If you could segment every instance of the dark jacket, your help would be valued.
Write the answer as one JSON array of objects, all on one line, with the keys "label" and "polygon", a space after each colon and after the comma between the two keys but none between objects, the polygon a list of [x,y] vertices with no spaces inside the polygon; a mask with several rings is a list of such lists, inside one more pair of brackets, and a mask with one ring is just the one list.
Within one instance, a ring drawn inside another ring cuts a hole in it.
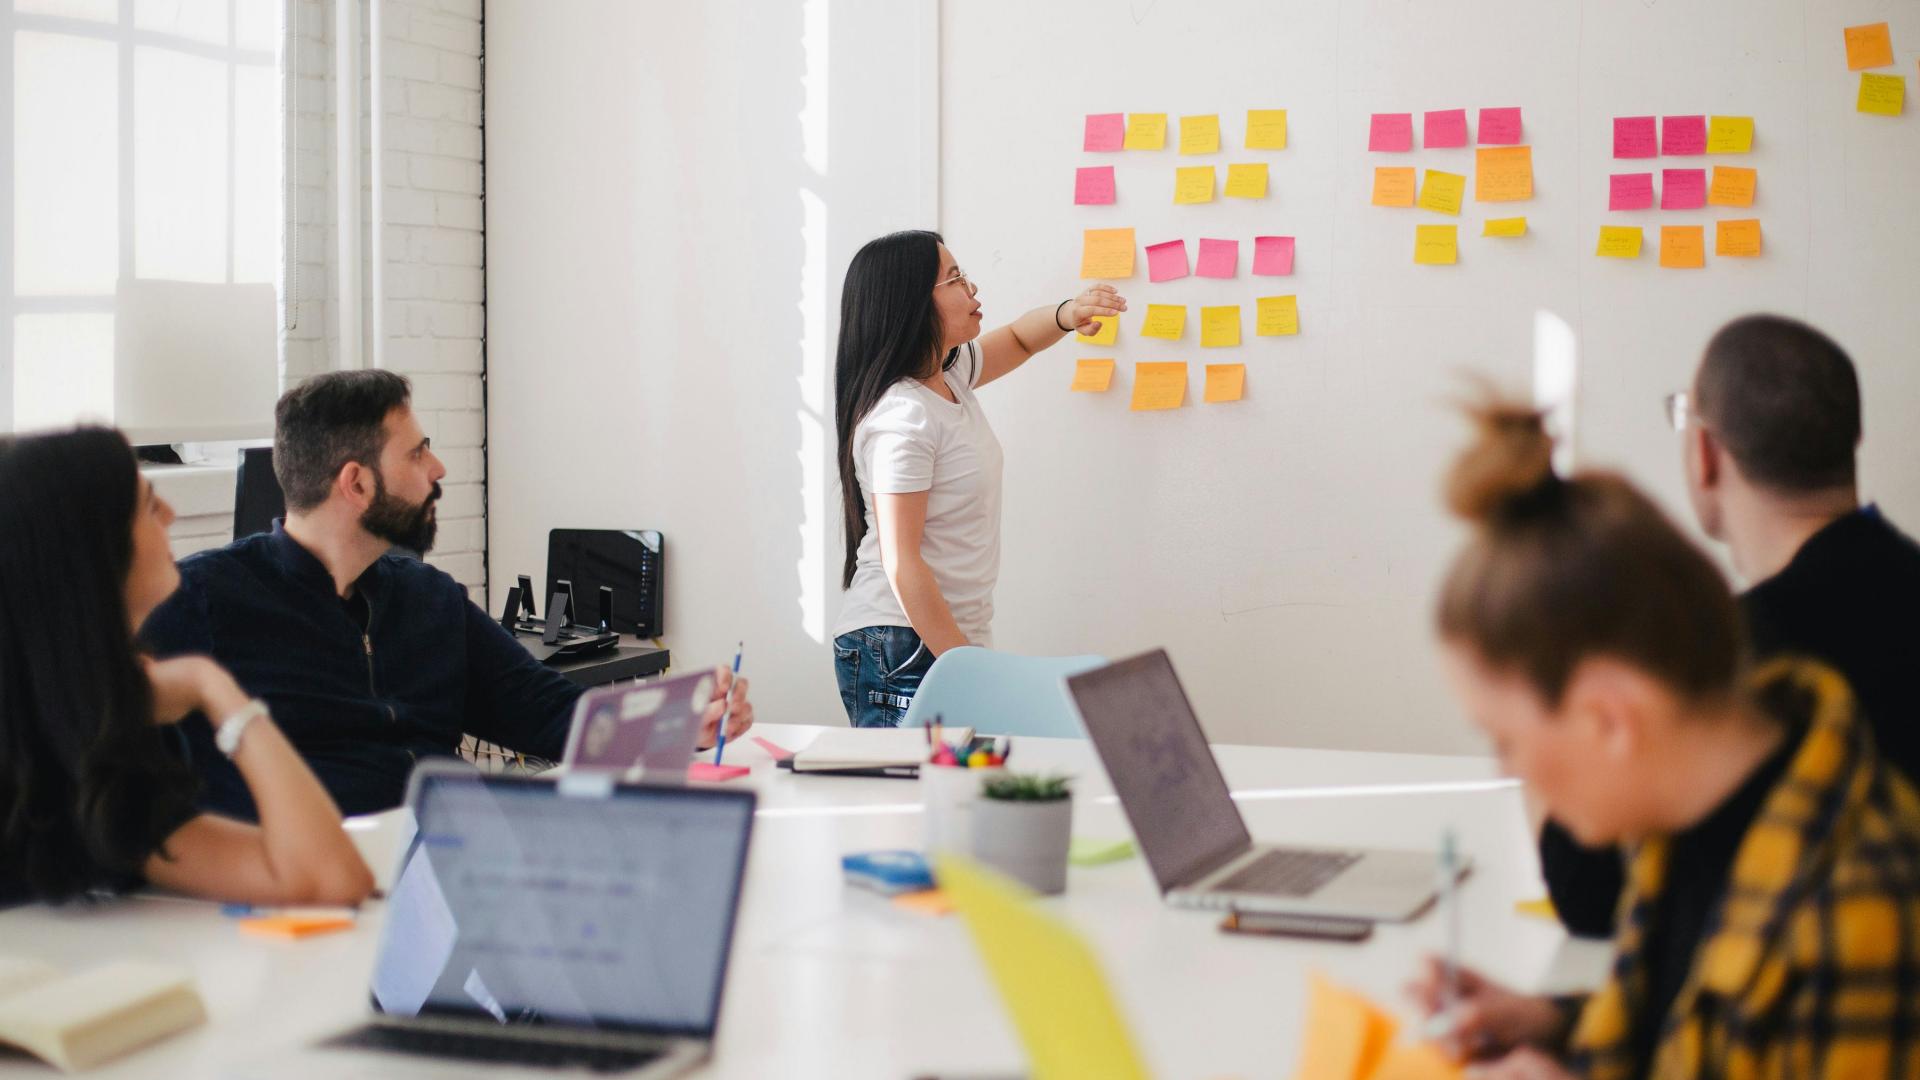
[{"label": "dark jacket", "polygon": [[[206,653],[227,668],[246,691],[267,701],[275,721],[347,815],[383,810],[401,803],[410,769],[420,757],[453,755],[465,733],[540,758],[559,759],[579,688],[541,664],[468,597],[465,588],[438,568],[394,554],[378,559],[355,584],[360,603],[342,602],[325,567],[276,524],[274,530],[181,561],[182,588],[150,617],[141,635],[157,656]],[[205,786],[205,808],[251,820],[257,812],[237,769],[213,746],[210,724],[196,716],[183,724]]]}]

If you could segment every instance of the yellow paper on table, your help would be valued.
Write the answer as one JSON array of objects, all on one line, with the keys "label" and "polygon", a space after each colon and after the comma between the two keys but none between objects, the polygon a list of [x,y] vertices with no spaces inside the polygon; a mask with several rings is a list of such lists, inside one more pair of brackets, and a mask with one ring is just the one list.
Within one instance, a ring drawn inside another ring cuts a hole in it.
[{"label": "yellow paper on table", "polygon": [[1635,259],[1639,258],[1643,237],[1643,233],[1641,227],[1601,226],[1596,252],[1596,256]]},{"label": "yellow paper on table", "polygon": [[1759,219],[1732,219],[1717,221],[1715,255],[1733,257],[1756,257],[1762,254],[1762,229]]},{"label": "yellow paper on table", "polygon": [[1182,305],[1149,304],[1142,325],[1141,336],[1171,340],[1178,340],[1183,336],[1186,308]]},{"label": "yellow paper on table", "polygon": [[1704,268],[1705,261],[1704,227],[1696,225],[1686,226],[1661,226],[1659,265],[1669,268]]},{"label": "yellow paper on table", "polygon": [[1285,149],[1287,144],[1287,110],[1248,110],[1247,115],[1245,146],[1249,149]]},{"label": "yellow paper on table", "polygon": [[1226,197],[1259,199],[1267,196],[1269,173],[1267,163],[1229,164],[1224,193]]},{"label": "yellow paper on table", "polygon": [[1334,984],[1316,972],[1310,976],[1309,1002],[1303,1031],[1305,1040],[1295,1077],[1299,1080],[1367,1080],[1387,1054],[1397,1027],[1393,1019],[1361,995]]},{"label": "yellow paper on table", "polygon": [[1244,390],[1245,364],[1208,364],[1205,368],[1205,385],[1203,399],[1205,403],[1228,403],[1242,400]]},{"label": "yellow paper on table", "polygon": [[1296,295],[1257,298],[1256,336],[1283,336],[1299,334],[1300,326]]},{"label": "yellow paper on table", "polygon": [[1164,148],[1167,119],[1166,114],[1128,114],[1126,131],[1123,142],[1123,150],[1158,150]]},{"label": "yellow paper on table", "polygon": [[1427,169],[1420,189],[1417,206],[1445,214],[1458,215],[1464,194],[1466,177],[1462,175]]},{"label": "yellow paper on table", "polygon": [[1201,347],[1228,347],[1241,345],[1240,324],[1240,307],[1236,305],[1224,306],[1202,306],[1201,311]]},{"label": "yellow paper on table", "polygon": [[1220,131],[1218,114],[1182,116],[1180,120],[1180,139],[1179,154],[1213,153],[1219,151]]},{"label": "yellow paper on table", "polygon": [[1415,169],[1408,167],[1376,167],[1372,196],[1372,205],[1390,207],[1410,207],[1414,205],[1416,188]]},{"label": "yellow paper on table", "polygon": [[1096,321],[1100,328],[1091,336],[1077,332],[1075,338],[1078,343],[1089,345],[1116,345],[1120,319],[1116,317],[1102,317]]},{"label": "yellow paper on table", "polygon": [[1523,237],[1527,231],[1527,220],[1524,216],[1515,218],[1489,219],[1484,222],[1482,236],[1487,237]]},{"label": "yellow paper on table", "polygon": [[1101,278],[1124,279],[1133,276],[1135,263],[1135,237],[1133,228],[1085,229],[1083,243],[1083,255],[1080,278]]},{"label": "yellow paper on table", "polygon": [[1078,392],[1104,392],[1108,390],[1116,367],[1116,361],[1112,359],[1082,359],[1077,361],[1075,373],[1069,391]]},{"label": "yellow paper on table", "polygon": [[1524,916],[1556,922],[1560,919],[1551,898],[1540,897],[1516,902],[1514,912]]},{"label": "yellow paper on table", "polygon": [[1877,67],[1891,66],[1894,62],[1888,23],[1882,22],[1843,28],[1843,32],[1848,60],[1849,71]]},{"label": "yellow paper on table", "polygon": [[1856,106],[1858,112],[1880,115],[1897,116],[1903,112],[1905,80],[1903,76],[1878,74],[1862,72]]},{"label": "yellow paper on table", "polygon": [[959,912],[1016,1029],[1035,1080],[1071,1080],[1082,1077],[1100,1077],[1104,1080],[1146,1080],[1148,1073],[1094,953],[1068,925],[1030,903],[1030,892],[958,855],[936,856],[936,878]]},{"label": "yellow paper on table", "polygon": [[1140,362],[1135,365],[1133,391],[1130,407],[1131,411],[1146,411],[1174,409],[1183,406],[1187,382],[1187,364],[1183,362]]},{"label": "yellow paper on table", "polygon": [[1193,166],[1176,168],[1176,187],[1174,200],[1175,204],[1194,204],[1211,202],[1214,198],[1216,183],[1216,170],[1214,166]]},{"label": "yellow paper on table", "polygon": [[1475,200],[1482,202],[1522,201],[1531,199],[1533,194],[1533,175],[1530,146],[1484,147],[1476,150]]},{"label": "yellow paper on table", "polygon": [[1752,117],[1713,116],[1710,118],[1706,150],[1708,154],[1725,153],[1750,153],[1754,132],[1754,122]]},{"label": "yellow paper on table", "polygon": [[1744,207],[1753,205],[1757,181],[1757,170],[1750,168],[1715,166],[1711,178],[1708,201],[1709,205]]},{"label": "yellow paper on table", "polygon": [[1452,265],[1458,262],[1458,248],[1457,225],[1417,225],[1416,230],[1416,240],[1414,262],[1421,265]]},{"label": "yellow paper on table", "polygon": [[1465,1075],[1463,1067],[1451,1059],[1437,1046],[1429,1042],[1418,1042],[1394,1046],[1384,1053],[1368,1080],[1457,1080]]}]

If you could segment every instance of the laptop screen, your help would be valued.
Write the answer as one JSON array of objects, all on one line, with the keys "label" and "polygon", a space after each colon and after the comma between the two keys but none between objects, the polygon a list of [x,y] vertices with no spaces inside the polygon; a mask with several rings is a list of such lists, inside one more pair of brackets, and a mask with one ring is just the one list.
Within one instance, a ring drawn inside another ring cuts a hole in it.
[{"label": "laptop screen", "polygon": [[1066,683],[1162,892],[1188,883],[1250,846],[1252,841],[1165,651],[1158,650],[1069,678]]},{"label": "laptop screen", "polygon": [[713,695],[714,679],[711,670],[703,669],[687,675],[641,684],[622,684],[588,690],[577,703],[562,761],[573,770],[596,769],[631,775],[644,773],[655,779],[665,776],[685,776],[693,754],[703,712]]},{"label": "laptop screen", "polygon": [[418,775],[413,805],[418,828],[387,901],[387,918],[371,987],[375,1010],[392,1016],[456,1016],[508,1024],[535,1024],[710,1037],[716,1025],[755,806],[752,792],[637,786],[601,786],[596,794],[571,794],[547,779],[432,772]]}]

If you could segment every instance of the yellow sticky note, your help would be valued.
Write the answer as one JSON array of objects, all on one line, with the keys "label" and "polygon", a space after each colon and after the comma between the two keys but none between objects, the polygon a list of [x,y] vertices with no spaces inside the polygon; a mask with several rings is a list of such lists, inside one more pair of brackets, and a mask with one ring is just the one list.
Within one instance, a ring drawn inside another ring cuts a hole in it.
[{"label": "yellow sticky note", "polygon": [[1708,201],[1709,205],[1743,207],[1753,205],[1757,180],[1757,170],[1750,168],[1715,166],[1712,173]]},{"label": "yellow sticky note", "polygon": [[1245,364],[1207,364],[1205,368],[1205,385],[1203,399],[1204,403],[1227,403],[1241,400],[1244,392]]},{"label": "yellow sticky note", "polygon": [[1746,153],[1750,151],[1754,134],[1754,122],[1752,117],[1713,116],[1710,118],[1706,150],[1708,154],[1725,153]]},{"label": "yellow sticky note", "polygon": [[1164,148],[1167,122],[1167,114],[1128,114],[1127,127],[1123,142],[1123,150],[1158,150]]},{"label": "yellow sticky note", "polygon": [[1762,231],[1759,219],[1731,219],[1716,222],[1716,255],[1734,257],[1758,257],[1762,252]]},{"label": "yellow sticky note", "polygon": [[1684,226],[1661,226],[1659,265],[1669,268],[1704,268],[1705,262],[1704,227],[1697,225]]},{"label": "yellow sticky note", "polygon": [[1466,178],[1462,175],[1427,169],[1421,186],[1417,205],[1423,208],[1446,214],[1458,215],[1464,194]]},{"label": "yellow sticky note", "polygon": [[1229,164],[1224,193],[1227,197],[1259,199],[1266,197],[1269,177],[1268,165],[1264,163]]},{"label": "yellow sticky note", "polygon": [[1241,343],[1240,328],[1240,307],[1236,305],[1224,306],[1202,306],[1201,311],[1201,347],[1224,347],[1237,346]]},{"label": "yellow sticky note", "polygon": [[943,891],[959,912],[1025,1048],[1030,1073],[1039,1080],[1089,1076],[1126,1080],[1146,1080],[1148,1073],[1094,953],[1069,925],[1031,903],[1031,894],[1018,885],[957,855],[937,856],[935,869]]},{"label": "yellow sticky note", "polygon": [[1417,225],[1416,230],[1416,240],[1414,262],[1421,265],[1452,265],[1458,262],[1458,248],[1457,225]]},{"label": "yellow sticky note", "polygon": [[1219,151],[1220,133],[1218,114],[1205,115],[1181,116],[1180,121],[1180,140],[1179,153],[1184,154],[1213,153]]},{"label": "yellow sticky note", "polygon": [[1436,1045],[1430,1042],[1413,1042],[1392,1047],[1384,1053],[1368,1080],[1457,1080],[1465,1075],[1463,1067],[1451,1059]]},{"label": "yellow sticky note", "polygon": [[1905,80],[1903,76],[1878,74],[1862,72],[1856,107],[1858,112],[1889,116],[1898,116],[1903,112]]},{"label": "yellow sticky note", "polygon": [[1482,236],[1487,237],[1523,237],[1527,231],[1527,220],[1524,216],[1515,218],[1489,219],[1484,222]]},{"label": "yellow sticky note", "polygon": [[1372,196],[1372,205],[1391,207],[1410,207],[1414,205],[1416,185],[1416,170],[1410,167],[1376,167]]},{"label": "yellow sticky note", "polygon": [[1389,1050],[1397,1026],[1393,1019],[1359,994],[1333,984],[1317,972],[1310,977],[1310,992],[1300,1061],[1294,1075],[1302,1080],[1367,1080]]},{"label": "yellow sticky note", "polygon": [[1135,238],[1133,228],[1085,229],[1083,241],[1083,257],[1080,278],[1124,279],[1133,276],[1135,261]]},{"label": "yellow sticky note", "polygon": [[1178,340],[1183,336],[1186,308],[1182,305],[1149,304],[1141,331],[1141,336],[1171,340]]},{"label": "yellow sticky note", "polygon": [[1069,391],[1078,392],[1103,392],[1108,391],[1117,362],[1112,359],[1082,359],[1077,361],[1075,373]]},{"label": "yellow sticky note", "polygon": [[1180,408],[1184,403],[1187,381],[1187,364],[1183,362],[1140,362],[1135,365],[1133,390],[1130,411],[1148,411]]},{"label": "yellow sticky note", "polygon": [[1248,110],[1245,147],[1249,149],[1285,149],[1287,144],[1287,110]]},{"label": "yellow sticky note", "polygon": [[1476,150],[1475,200],[1480,202],[1521,201],[1531,199],[1533,192],[1533,175],[1530,146],[1483,147]]},{"label": "yellow sticky note", "polygon": [[1643,234],[1641,227],[1609,226],[1601,226],[1596,256],[1636,259],[1640,256]]},{"label": "yellow sticky note", "polygon": [[1300,330],[1299,314],[1296,295],[1257,298],[1256,332],[1258,336],[1284,336],[1298,334]]},{"label": "yellow sticky note", "polygon": [[1848,61],[1849,70],[1859,70],[1893,65],[1894,61],[1888,24],[1880,23],[1846,27],[1843,31]]},{"label": "yellow sticky note", "polygon": [[1216,183],[1216,170],[1214,166],[1194,166],[1176,168],[1176,187],[1174,200],[1175,204],[1194,204],[1211,202],[1214,198]]},{"label": "yellow sticky note", "polygon": [[1117,317],[1107,317],[1097,320],[1099,329],[1092,335],[1076,333],[1076,341],[1081,344],[1107,346],[1116,344],[1119,328],[1119,321]]}]

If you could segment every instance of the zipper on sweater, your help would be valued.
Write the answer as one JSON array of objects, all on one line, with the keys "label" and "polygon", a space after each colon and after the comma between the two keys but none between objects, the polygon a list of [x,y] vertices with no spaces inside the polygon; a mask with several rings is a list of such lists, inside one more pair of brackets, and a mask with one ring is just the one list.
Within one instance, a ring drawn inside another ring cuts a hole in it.
[{"label": "zipper on sweater", "polygon": [[[363,649],[366,660],[370,692],[376,699],[380,696],[374,679],[374,652],[370,634],[373,612],[371,598],[364,598],[366,604],[367,618],[362,635]],[[388,714],[390,723],[397,723],[397,714],[391,703],[384,706]]]}]

